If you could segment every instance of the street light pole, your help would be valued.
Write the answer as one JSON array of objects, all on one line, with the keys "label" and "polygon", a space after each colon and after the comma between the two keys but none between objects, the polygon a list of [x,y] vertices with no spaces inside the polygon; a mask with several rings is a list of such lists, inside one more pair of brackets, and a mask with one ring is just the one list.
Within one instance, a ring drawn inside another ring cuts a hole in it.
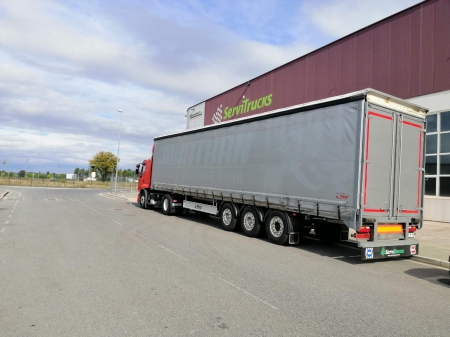
[{"label": "street light pole", "polygon": [[116,111],[118,111],[120,115],[119,120],[119,129],[118,142],[117,159],[116,164],[115,181],[115,192],[117,192],[117,188],[118,170],[119,161],[120,147],[120,139],[121,121],[121,116],[123,111],[119,109]]}]

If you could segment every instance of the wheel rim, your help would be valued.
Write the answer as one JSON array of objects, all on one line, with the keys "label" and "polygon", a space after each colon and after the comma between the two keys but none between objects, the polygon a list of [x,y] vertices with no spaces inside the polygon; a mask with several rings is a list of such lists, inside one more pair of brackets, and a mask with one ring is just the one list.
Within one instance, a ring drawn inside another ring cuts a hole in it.
[{"label": "wheel rim", "polygon": [[167,198],[165,198],[163,202],[163,207],[165,211],[167,211],[169,207],[169,202]]},{"label": "wheel rim", "polygon": [[272,235],[273,236],[277,238],[281,236],[284,232],[284,223],[282,219],[278,216],[274,216],[271,220],[269,225],[270,231]]},{"label": "wheel rim", "polygon": [[255,217],[252,212],[248,212],[244,214],[244,219],[243,224],[244,226],[247,231],[251,231],[254,227],[256,222],[255,219]]},{"label": "wheel rim", "polygon": [[140,202],[141,200],[141,205],[144,205],[145,201],[145,196],[143,195],[141,195]]},{"label": "wheel rim", "polygon": [[232,218],[232,214],[230,209],[226,208],[225,208],[222,213],[222,221],[224,225],[229,226],[231,224]]}]

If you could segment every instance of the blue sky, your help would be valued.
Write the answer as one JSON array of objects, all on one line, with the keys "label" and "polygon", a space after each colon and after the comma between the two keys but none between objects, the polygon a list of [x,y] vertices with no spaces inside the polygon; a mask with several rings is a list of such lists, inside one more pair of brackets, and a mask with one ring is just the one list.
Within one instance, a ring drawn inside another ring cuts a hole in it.
[{"label": "blue sky", "polygon": [[157,135],[184,130],[186,108],[381,19],[420,2],[415,0],[345,0],[301,1],[173,0],[159,1],[155,0],[101,1],[0,0],[0,159],[8,161],[2,168],[8,171],[24,170],[28,158],[28,170],[72,173],[75,167],[87,167],[89,159],[99,151],[117,152],[119,117],[117,109],[122,109],[121,148],[121,168],[133,168],[136,163],[149,156],[153,137]]}]

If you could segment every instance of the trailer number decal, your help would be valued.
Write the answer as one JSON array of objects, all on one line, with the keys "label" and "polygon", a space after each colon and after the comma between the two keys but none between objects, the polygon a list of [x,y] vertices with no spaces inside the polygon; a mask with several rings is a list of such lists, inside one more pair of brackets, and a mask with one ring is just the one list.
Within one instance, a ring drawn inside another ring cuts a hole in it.
[{"label": "trailer number decal", "polygon": [[367,260],[368,259],[372,259],[373,257],[373,248],[366,248],[365,255]]}]

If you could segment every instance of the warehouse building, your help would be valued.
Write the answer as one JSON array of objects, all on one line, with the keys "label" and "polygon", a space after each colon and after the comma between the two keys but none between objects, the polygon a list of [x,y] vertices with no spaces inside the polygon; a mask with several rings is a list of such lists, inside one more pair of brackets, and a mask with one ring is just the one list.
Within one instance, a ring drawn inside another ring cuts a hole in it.
[{"label": "warehouse building", "polygon": [[450,0],[427,0],[362,29],[246,82],[196,105],[187,110],[187,128],[194,128],[261,113],[277,109],[344,94],[368,88],[372,88],[407,100],[430,109],[427,119],[424,219],[429,220],[450,222]]}]

